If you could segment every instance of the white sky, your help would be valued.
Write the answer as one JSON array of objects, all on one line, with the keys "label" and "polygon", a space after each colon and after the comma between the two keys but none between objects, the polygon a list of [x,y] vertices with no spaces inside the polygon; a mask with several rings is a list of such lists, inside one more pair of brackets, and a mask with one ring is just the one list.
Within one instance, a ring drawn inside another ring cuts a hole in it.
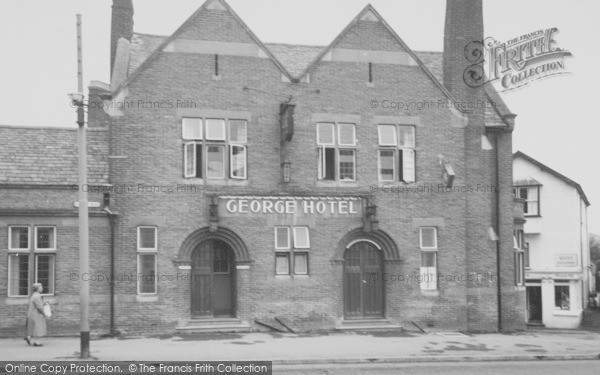
[{"label": "white sky", "polygon": [[[600,50],[595,43],[600,32],[600,3],[596,0],[484,0],[485,34],[502,42],[536,30],[557,27],[556,45],[572,52],[574,57],[567,60],[567,68],[572,74],[541,80],[519,90],[504,94],[504,98],[512,111],[518,115],[514,139],[514,150],[520,150],[581,184],[592,204],[588,211],[591,232],[600,233],[600,168],[593,163],[592,150],[600,144],[596,111],[600,103],[597,89],[600,85],[597,65],[600,60]],[[69,106],[66,94],[77,91],[75,14],[81,13],[83,17],[84,73],[85,87],[92,80],[109,81],[109,46],[111,1],[53,0],[5,0],[0,3],[0,124],[23,125],[74,126],[75,114]],[[327,45],[358,13],[369,1],[363,0],[228,0],[229,4],[264,42]],[[370,2],[412,49],[442,51],[445,0],[373,0]],[[169,35],[202,4],[204,0],[134,0],[136,32]]]}]

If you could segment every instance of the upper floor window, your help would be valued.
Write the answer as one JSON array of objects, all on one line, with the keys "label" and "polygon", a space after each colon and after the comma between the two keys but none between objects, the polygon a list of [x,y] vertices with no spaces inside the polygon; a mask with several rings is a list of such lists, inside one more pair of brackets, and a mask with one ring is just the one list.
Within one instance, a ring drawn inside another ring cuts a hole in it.
[{"label": "upper floor window", "polygon": [[318,180],[356,181],[356,141],[355,124],[349,123],[317,123],[318,166]]},{"label": "upper floor window", "polygon": [[378,158],[378,173],[380,181],[402,181],[408,183],[415,182],[416,158],[416,151],[415,126],[409,125],[382,124],[378,126],[378,139],[379,143]]},{"label": "upper floor window", "polygon": [[525,199],[524,210],[524,216],[540,216],[540,211],[539,186],[528,186],[526,187],[518,187],[514,188],[514,195],[518,198]]},{"label": "upper floor window", "polygon": [[227,119],[195,118],[182,118],[182,133],[184,153],[184,178],[199,178],[220,180],[227,179],[247,179],[247,121],[243,120]]}]

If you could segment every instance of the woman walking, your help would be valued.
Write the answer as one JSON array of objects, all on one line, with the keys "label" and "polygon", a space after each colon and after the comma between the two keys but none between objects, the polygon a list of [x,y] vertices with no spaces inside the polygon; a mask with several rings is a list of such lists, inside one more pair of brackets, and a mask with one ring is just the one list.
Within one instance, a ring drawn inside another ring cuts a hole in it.
[{"label": "woman walking", "polygon": [[33,291],[30,300],[27,320],[25,341],[30,345],[37,346],[44,346],[31,338],[42,337],[46,335],[46,326],[43,302],[41,294],[43,290],[43,286],[39,283],[35,283],[32,287]]}]

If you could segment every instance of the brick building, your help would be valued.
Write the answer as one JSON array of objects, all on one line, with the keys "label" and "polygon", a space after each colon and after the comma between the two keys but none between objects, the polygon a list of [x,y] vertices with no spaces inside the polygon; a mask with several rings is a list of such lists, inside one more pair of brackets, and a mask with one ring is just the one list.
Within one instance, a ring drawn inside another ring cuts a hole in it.
[{"label": "brick building", "polygon": [[[133,4],[125,0],[113,3],[110,84],[93,81],[89,88],[88,122],[90,143],[90,201],[99,202],[90,222],[92,302],[92,331],[157,332],[248,329],[280,320],[299,329],[408,326],[413,322],[425,328],[480,331],[523,329],[525,323],[524,286],[515,284],[516,265],[513,245],[512,138],[515,117],[493,90],[465,86],[465,44],[483,37],[481,1],[448,1],[443,53],[412,51],[369,4],[327,47],[263,44],[223,0],[208,0],[169,37],[133,33]],[[3,332],[19,331],[26,309],[25,289],[36,279],[53,285],[50,299],[57,314],[49,328],[55,332],[77,332],[77,274],[76,195],[68,186],[76,183],[74,142],[60,151],[46,142],[30,144],[33,137],[54,137],[60,145],[75,132],[1,127],[2,139],[17,139],[3,158],[0,192],[0,249],[9,256],[0,258],[0,302],[8,311],[2,318]],[[56,244],[43,266],[37,261],[38,245],[45,247],[52,235]],[[49,165],[34,170],[26,166],[42,157]],[[56,163],[66,149],[71,159],[64,167]],[[45,155],[47,148],[58,154]]]}]

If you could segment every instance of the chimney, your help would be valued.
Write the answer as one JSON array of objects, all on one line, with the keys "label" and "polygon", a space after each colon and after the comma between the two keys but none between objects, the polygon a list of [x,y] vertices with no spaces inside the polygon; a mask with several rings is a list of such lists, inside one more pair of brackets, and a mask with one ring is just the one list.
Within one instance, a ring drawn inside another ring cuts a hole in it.
[{"label": "chimney", "polygon": [[112,10],[111,31],[111,45],[110,66],[111,78],[117,50],[118,41],[120,38],[124,38],[131,42],[133,34],[133,17],[134,13],[132,0],[113,0]]},{"label": "chimney", "polygon": [[479,90],[470,87],[466,85],[463,79],[464,70],[474,63],[468,60],[465,53],[467,45],[474,41],[483,41],[484,37],[483,27],[482,0],[447,0],[444,39],[443,62],[443,81],[444,85],[453,95],[458,101],[468,101],[477,100],[476,96],[480,95]]}]

